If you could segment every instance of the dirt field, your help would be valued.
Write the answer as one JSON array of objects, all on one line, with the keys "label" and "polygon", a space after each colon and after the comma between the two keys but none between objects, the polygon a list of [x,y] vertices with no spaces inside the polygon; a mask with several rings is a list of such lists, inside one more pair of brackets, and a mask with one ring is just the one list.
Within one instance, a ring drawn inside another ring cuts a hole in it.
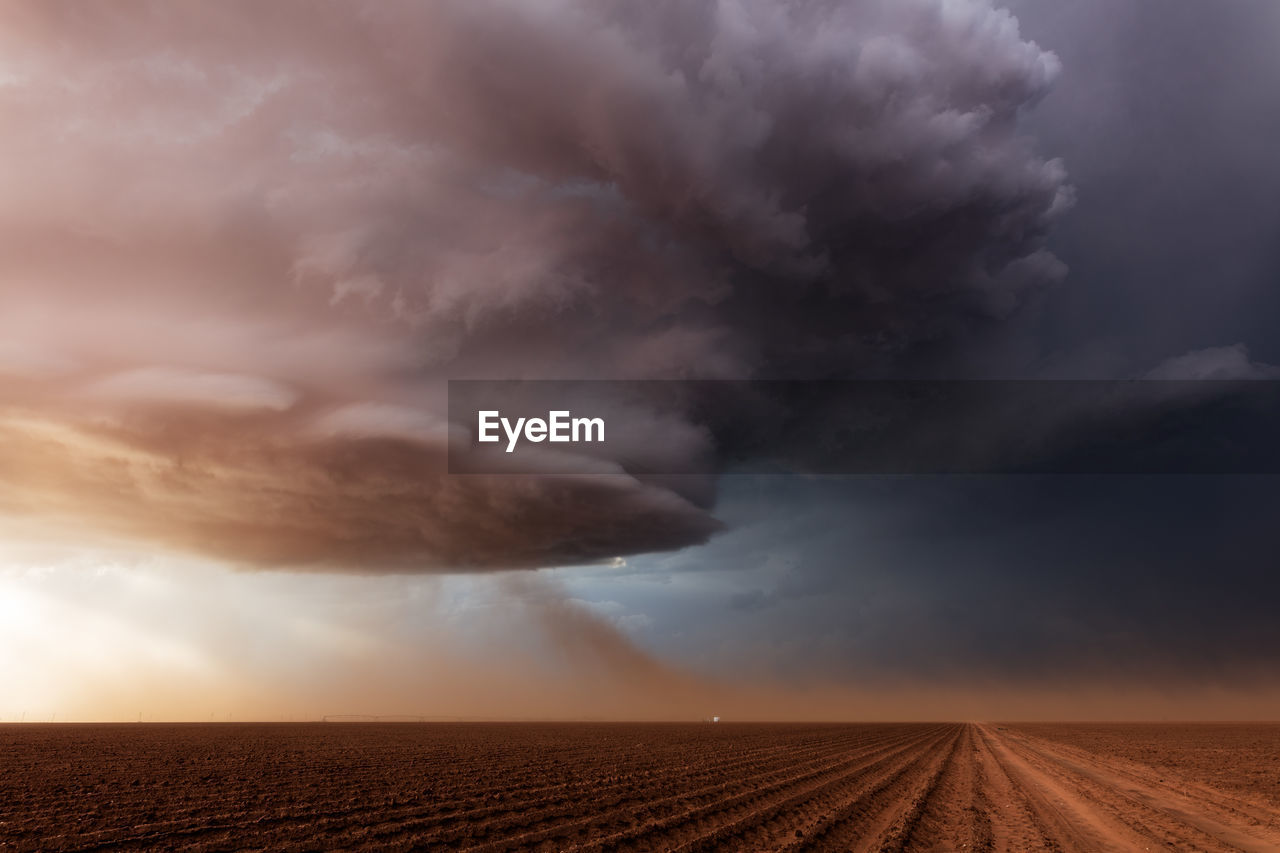
[{"label": "dirt field", "polygon": [[1280,850],[1280,810],[1275,793],[1280,764],[1280,726],[717,725],[355,724],[0,726],[0,850],[186,849],[553,850],[1068,850]]}]

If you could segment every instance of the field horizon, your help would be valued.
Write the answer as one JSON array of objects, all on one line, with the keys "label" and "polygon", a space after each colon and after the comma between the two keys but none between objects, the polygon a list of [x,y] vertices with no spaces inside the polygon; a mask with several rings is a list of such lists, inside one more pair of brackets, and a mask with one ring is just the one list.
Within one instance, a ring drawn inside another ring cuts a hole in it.
[{"label": "field horizon", "polygon": [[888,718],[872,717],[776,719],[772,718],[710,719],[684,717],[644,718],[581,716],[510,717],[473,715],[360,714],[348,715],[330,714],[319,717],[236,717],[204,720],[194,719],[8,719],[0,718],[0,726],[65,725],[98,726],[133,725],[230,725],[385,724],[451,724],[455,723],[516,724],[688,725],[693,724],[771,726],[915,724],[1058,725],[1088,726],[1093,725],[1139,725],[1143,726],[1198,725],[1280,726],[1280,718],[1190,717],[1144,718],[1140,717],[1056,718],[997,718],[921,717]]},{"label": "field horizon", "polygon": [[157,847],[309,849],[594,850],[1127,850],[1153,844],[1207,850],[1275,850],[1280,842],[1280,723],[773,723],[477,722],[217,722],[209,723],[0,723],[0,752],[10,757],[7,772],[0,776],[0,846],[14,850],[148,849]]}]

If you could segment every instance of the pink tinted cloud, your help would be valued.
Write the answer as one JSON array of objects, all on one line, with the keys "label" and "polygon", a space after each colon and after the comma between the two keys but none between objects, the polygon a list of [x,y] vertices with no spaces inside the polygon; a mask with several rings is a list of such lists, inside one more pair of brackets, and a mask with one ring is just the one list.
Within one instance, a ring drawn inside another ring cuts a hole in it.
[{"label": "pink tinted cloud", "polygon": [[[426,2],[135,2],[124,7],[13,0],[0,4],[0,341],[0,460],[10,512],[78,517],[94,527],[254,565],[397,571],[555,565],[702,542],[720,526],[709,514],[714,495],[626,477],[448,478],[439,433],[446,377],[731,377],[763,374],[779,364],[800,375],[928,340],[973,312],[999,314],[1060,270],[1041,252],[1044,229],[1071,200],[1061,165],[1038,157],[1015,130],[1016,114],[1041,96],[1058,70],[1055,58],[1019,36],[1015,20],[982,0],[824,3]],[[656,442],[646,429],[634,429],[633,451]]]}]

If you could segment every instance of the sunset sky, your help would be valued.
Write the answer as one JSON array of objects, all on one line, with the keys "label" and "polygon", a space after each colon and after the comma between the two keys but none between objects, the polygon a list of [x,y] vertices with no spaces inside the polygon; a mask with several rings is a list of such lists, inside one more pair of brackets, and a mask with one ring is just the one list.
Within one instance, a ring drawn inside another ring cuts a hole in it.
[{"label": "sunset sky", "polygon": [[[982,0],[441,0],[85,3],[0,1],[0,721],[310,719],[332,714],[673,719],[1280,718],[1279,476],[1241,473],[836,476],[751,466],[788,441],[780,417],[737,400],[727,413],[751,424],[751,442],[654,412],[633,412],[603,476],[586,464],[517,475],[448,473],[447,379],[1280,380],[1280,6],[1270,0],[1016,0],[1005,7]],[[722,458],[718,475],[642,476],[625,469],[635,457]]]}]

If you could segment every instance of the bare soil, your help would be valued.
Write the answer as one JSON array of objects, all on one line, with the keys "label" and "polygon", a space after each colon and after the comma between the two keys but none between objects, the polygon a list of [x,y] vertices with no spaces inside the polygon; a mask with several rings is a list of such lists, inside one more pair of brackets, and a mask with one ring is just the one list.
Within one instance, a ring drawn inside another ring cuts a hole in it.
[{"label": "bare soil", "polygon": [[710,850],[1091,851],[1150,849],[1280,851],[1280,811],[1275,785],[1280,766],[1280,726],[1034,726],[952,724],[816,725],[464,724],[330,724],[104,725],[0,725],[0,850],[58,851],[112,849],[232,850],[255,849],[678,851]]}]

